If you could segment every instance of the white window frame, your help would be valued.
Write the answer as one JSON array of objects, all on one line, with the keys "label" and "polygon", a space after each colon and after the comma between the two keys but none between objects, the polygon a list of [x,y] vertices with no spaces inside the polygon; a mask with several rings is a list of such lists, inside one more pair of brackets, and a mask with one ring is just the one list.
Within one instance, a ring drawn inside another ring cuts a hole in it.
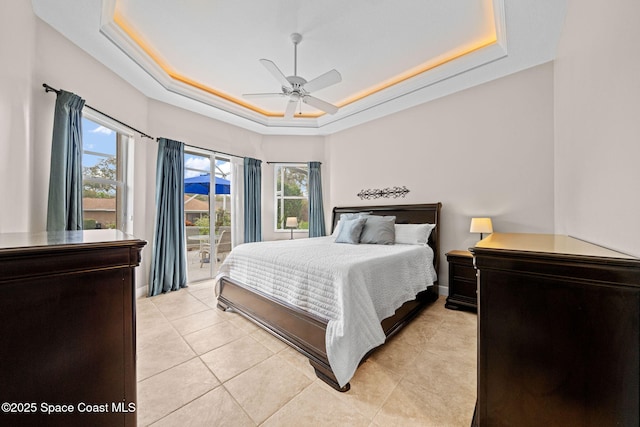
[{"label": "white window frame", "polygon": [[[84,108],[82,112],[83,117],[112,130],[116,132],[117,156],[117,168],[122,172],[122,180],[109,180],[90,178],[87,181],[92,182],[115,185],[121,192],[122,207],[119,211],[116,207],[116,224],[121,225],[118,229],[125,233],[129,234],[133,234],[133,198],[134,194],[133,190],[134,164],[134,135],[131,130],[115,122],[107,117],[88,108]],[[87,180],[83,174],[83,183]],[[83,146],[83,156],[85,150]]]},{"label": "white window frame", "polygon": [[[279,233],[291,233],[291,229],[283,228],[278,228],[278,203],[287,199],[302,200],[307,200],[308,204],[308,188],[307,191],[307,196],[285,196],[279,197],[278,182],[278,172],[279,168],[303,168],[307,170],[307,179],[308,181],[309,167],[307,163],[275,163],[274,166],[273,182],[274,194],[274,218],[273,220],[274,232]],[[294,233],[308,233],[308,229],[298,229],[293,230]],[[280,182],[284,182],[283,178]]]}]

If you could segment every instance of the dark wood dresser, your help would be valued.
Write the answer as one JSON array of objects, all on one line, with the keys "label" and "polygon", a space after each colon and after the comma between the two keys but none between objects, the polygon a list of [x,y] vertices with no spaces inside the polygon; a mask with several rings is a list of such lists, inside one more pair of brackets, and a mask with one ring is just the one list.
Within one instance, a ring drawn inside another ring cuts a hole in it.
[{"label": "dark wood dresser", "polygon": [[476,271],[473,264],[473,256],[469,251],[453,250],[446,254],[449,267],[448,296],[445,307],[452,309],[466,309],[474,311],[477,309],[477,282]]},{"label": "dark wood dresser", "polygon": [[0,402],[2,406],[0,425],[48,425],[136,426],[135,266],[139,266],[141,250],[146,243],[115,230],[91,230],[53,233],[20,233],[0,234]]},{"label": "dark wood dresser", "polygon": [[478,402],[476,421],[478,426],[640,426],[640,260],[566,236],[550,235],[494,233],[471,249],[479,275],[478,360]]}]

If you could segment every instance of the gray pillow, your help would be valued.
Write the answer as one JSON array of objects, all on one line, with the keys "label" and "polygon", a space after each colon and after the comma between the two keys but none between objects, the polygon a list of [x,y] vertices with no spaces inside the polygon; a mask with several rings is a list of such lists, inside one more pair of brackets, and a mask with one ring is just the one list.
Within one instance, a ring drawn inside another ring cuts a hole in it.
[{"label": "gray pillow", "polygon": [[332,234],[332,236],[337,237],[340,231],[342,221],[352,219],[369,216],[371,212],[357,212],[355,213],[343,213],[341,214]]},{"label": "gray pillow", "polygon": [[360,237],[360,243],[367,244],[372,244],[393,245],[395,242],[395,224],[396,216],[374,216],[376,215],[366,217],[366,221]]},{"label": "gray pillow", "polygon": [[358,244],[360,240],[360,236],[366,220],[365,218],[356,218],[352,219],[341,219],[341,226],[337,236],[335,240],[336,243],[343,243]]}]

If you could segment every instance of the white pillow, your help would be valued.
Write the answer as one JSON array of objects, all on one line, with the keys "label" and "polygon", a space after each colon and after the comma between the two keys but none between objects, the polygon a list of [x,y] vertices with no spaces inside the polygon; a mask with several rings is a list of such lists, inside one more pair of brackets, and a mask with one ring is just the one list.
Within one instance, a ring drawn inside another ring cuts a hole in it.
[{"label": "white pillow", "polygon": [[430,224],[426,223],[424,224],[395,224],[395,244],[426,245],[430,235],[436,224]]}]

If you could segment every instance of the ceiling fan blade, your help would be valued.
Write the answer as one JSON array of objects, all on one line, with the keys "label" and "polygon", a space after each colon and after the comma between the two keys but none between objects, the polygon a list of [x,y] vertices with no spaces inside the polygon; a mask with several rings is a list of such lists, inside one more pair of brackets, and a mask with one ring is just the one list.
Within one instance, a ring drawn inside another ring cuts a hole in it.
[{"label": "ceiling fan blade", "polygon": [[242,96],[246,98],[266,98],[281,97],[286,95],[283,93],[250,93],[248,94],[243,94]]},{"label": "ceiling fan blade", "polygon": [[260,61],[267,70],[280,82],[282,86],[287,87],[291,87],[291,85],[287,78],[273,62],[267,59],[260,59]]},{"label": "ceiling fan blade", "polygon": [[335,106],[327,102],[312,96],[308,95],[303,98],[303,102],[330,114],[334,114],[338,111],[338,107]]},{"label": "ceiling fan blade", "polygon": [[299,98],[290,97],[289,102],[288,102],[284,116],[284,118],[289,119],[293,118],[295,113],[296,107],[298,103]]},{"label": "ceiling fan blade", "polygon": [[310,81],[305,84],[304,87],[305,91],[311,93],[318,90],[322,89],[337,83],[341,82],[341,74],[337,70],[333,69]]}]

